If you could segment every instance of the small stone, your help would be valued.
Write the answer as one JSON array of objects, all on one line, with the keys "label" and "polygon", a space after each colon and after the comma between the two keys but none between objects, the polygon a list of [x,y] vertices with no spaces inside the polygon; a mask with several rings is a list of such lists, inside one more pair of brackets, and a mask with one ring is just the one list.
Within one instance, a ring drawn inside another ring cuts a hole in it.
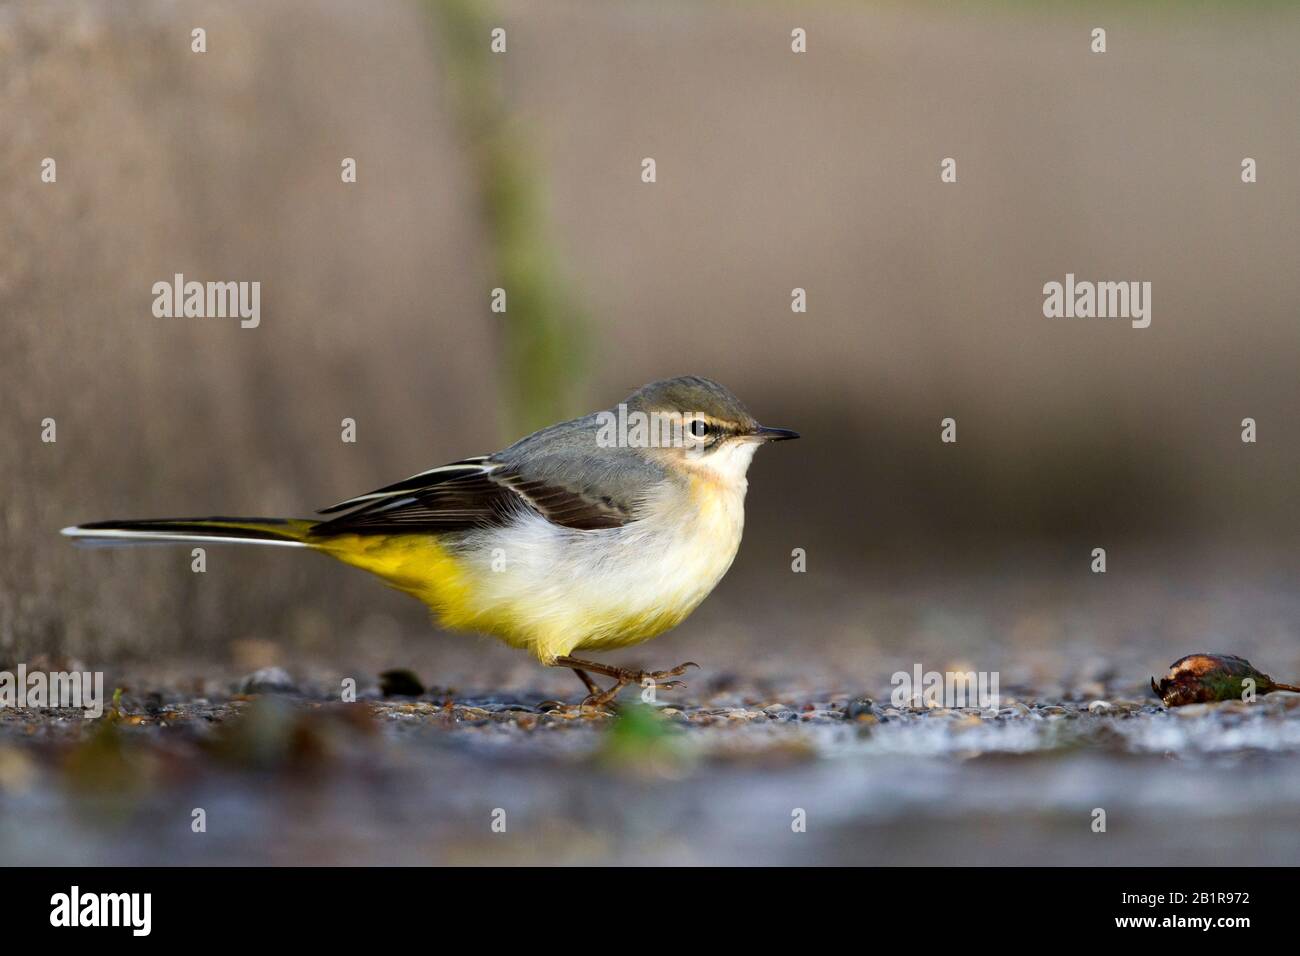
[{"label": "small stone", "polygon": [[467,706],[455,707],[454,714],[456,720],[470,722],[480,722],[489,719],[491,715],[490,712],[482,708]]},{"label": "small stone", "polygon": [[864,697],[859,697],[849,701],[845,708],[844,715],[846,719],[853,721],[869,716],[873,715],[874,702],[870,698]]},{"label": "small stone", "polygon": [[239,685],[239,692],[245,694],[293,694],[298,693],[299,689],[291,676],[284,669],[274,666],[269,666],[258,670],[244,678]]},{"label": "small stone", "polygon": [[843,716],[839,711],[823,709],[819,709],[803,713],[800,717],[801,721],[810,722],[823,723],[839,719]]},{"label": "small stone", "polygon": [[1107,701],[1098,699],[1093,701],[1088,704],[1088,711],[1092,714],[1104,714],[1111,711],[1111,706]]},{"label": "small stone", "polygon": [[384,697],[401,696],[418,697],[425,693],[425,688],[416,674],[407,669],[394,669],[380,673],[380,688]]}]

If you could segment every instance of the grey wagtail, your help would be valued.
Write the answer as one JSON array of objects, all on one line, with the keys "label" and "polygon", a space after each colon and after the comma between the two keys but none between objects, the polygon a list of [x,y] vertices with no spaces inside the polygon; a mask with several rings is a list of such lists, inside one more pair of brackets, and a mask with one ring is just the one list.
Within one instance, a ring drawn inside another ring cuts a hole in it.
[{"label": "grey wagtail", "polygon": [[[91,541],[239,542],[308,548],[369,571],[428,605],[443,627],[484,632],[533,652],[544,665],[573,668],[590,693],[585,703],[607,705],[627,684],[649,682],[672,688],[691,662],[666,671],[645,672],[572,657],[572,653],[630,646],[656,636],[682,622],[710,593],[730,567],[741,541],[748,466],[759,444],[799,437],[794,431],[761,426],[729,389],[709,380],[689,375],[644,385],[615,408],[547,427],[492,455],[470,458],[432,469],[318,512],[326,519],[200,518],[106,521],[65,528],[62,534]],[[587,672],[612,677],[614,684],[603,691]]]}]

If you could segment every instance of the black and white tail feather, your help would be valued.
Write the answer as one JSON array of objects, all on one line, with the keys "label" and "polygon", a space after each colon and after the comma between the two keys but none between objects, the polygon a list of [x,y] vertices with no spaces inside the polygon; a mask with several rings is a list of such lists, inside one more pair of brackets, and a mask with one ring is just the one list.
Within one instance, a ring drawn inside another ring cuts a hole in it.
[{"label": "black and white tail feather", "polygon": [[84,545],[99,546],[194,542],[260,544],[294,547],[321,547],[343,535],[436,534],[504,524],[525,511],[540,515],[556,524],[583,531],[618,527],[631,519],[631,509],[605,496],[594,496],[582,489],[523,474],[514,464],[494,460],[489,456],[478,456],[427,470],[395,483],[320,510],[323,520],[271,518],[220,517],[101,521],[61,529],[63,534]]}]

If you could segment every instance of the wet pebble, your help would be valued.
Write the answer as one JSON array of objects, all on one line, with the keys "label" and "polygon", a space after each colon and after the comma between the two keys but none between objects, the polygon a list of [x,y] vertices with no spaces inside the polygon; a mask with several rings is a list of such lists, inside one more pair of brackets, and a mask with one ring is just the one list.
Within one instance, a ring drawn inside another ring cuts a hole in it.
[{"label": "wet pebble", "polygon": [[838,711],[827,709],[815,709],[811,711],[805,711],[800,716],[801,721],[822,723],[840,719],[844,716]]},{"label": "wet pebble", "polygon": [[861,717],[874,715],[874,703],[870,698],[864,697],[859,697],[853,699],[848,702],[845,708],[844,713],[845,718],[849,720],[856,720]]},{"label": "wet pebble", "polygon": [[273,666],[260,669],[245,677],[239,684],[239,692],[246,694],[295,694],[299,692],[299,688],[291,676],[283,668]]}]

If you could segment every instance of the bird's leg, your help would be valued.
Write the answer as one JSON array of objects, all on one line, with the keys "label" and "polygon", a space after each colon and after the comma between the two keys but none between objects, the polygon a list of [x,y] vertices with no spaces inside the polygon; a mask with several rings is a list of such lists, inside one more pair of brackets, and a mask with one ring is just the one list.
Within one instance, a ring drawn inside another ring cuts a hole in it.
[{"label": "bird's leg", "polygon": [[618,695],[630,682],[626,680],[620,679],[607,690],[602,693],[598,690],[582,702],[583,706],[592,706],[598,708],[610,705]]},{"label": "bird's leg", "polygon": [[620,676],[620,669],[611,665],[564,656],[560,656],[555,659],[552,666],[565,666],[581,673],[589,671],[605,676],[612,677],[616,679]]},{"label": "bird's leg", "polygon": [[627,681],[619,681],[607,691],[603,691],[590,676],[586,671],[578,667],[570,667],[582,681],[589,693],[580,706],[591,706],[599,708],[610,704],[617,695],[627,683]]},{"label": "bird's leg", "polygon": [[614,688],[600,695],[601,703],[607,703],[625,686],[632,683],[640,684],[648,680],[653,682],[658,688],[672,689],[684,686],[684,682],[672,679],[685,673],[686,669],[700,666],[692,662],[687,662],[669,670],[649,672],[599,663],[565,656],[555,658],[554,666],[565,666],[578,671],[586,684],[590,679],[581,672],[589,671],[613,678],[617,682]]},{"label": "bird's leg", "polygon": [[599,696],[602,692],[599,687],[584,670],[575,667],[571,668],[583,683],[591,696]]}]

